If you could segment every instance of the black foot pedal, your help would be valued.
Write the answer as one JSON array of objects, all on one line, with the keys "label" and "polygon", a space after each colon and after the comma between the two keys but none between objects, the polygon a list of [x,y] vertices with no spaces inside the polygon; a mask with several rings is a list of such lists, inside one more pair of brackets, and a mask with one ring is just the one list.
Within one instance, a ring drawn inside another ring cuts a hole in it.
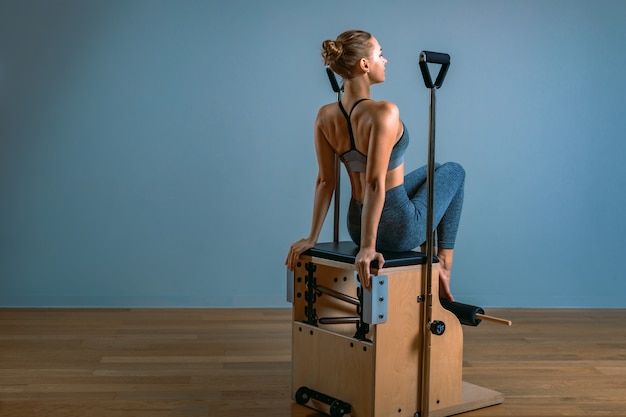
[{"label": "black foot pedal", "polygon": [[329,413],[331,417],[341,417],[351,412],[351,405],[347,403],[305,387],[301,387],[296,391],[295,398],[296,402],[301,405],[305,405],[312,399],[320,402],[329,406]]}]

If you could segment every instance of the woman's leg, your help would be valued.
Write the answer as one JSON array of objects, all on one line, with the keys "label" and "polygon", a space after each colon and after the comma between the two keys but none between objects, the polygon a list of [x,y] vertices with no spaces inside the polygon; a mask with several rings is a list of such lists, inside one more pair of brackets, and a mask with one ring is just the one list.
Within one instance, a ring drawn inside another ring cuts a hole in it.
[{"label": "woman's leg", "polygon": [[[435,180],[434,189],[435,193],[433,219],[437,232],[437,244],[438,248],[437,255],[439,259],[440,296],[454,301],[450,288],[450,279],[454,250],[454,246],[459,225],[463,203],[465,171],[458,163],[447,163],[442,165],[435,165]],[[427,205],[426,167],[423,167],[412,172],[405,177],[405,186],[409,198],[416,207],[416,221],[426,221],[418,213],[426,213]]]},{"label": "woman's leg", "polygon": [[[453,162],[449,162],[435,167],[433,221],[437,229],[437,246],[453,250],[458,229],[463,205],[465,172],[461,165]],[[405,176],[405,188],[409,199],[416,208],[416,221],[424,221],[427,210],[427,204],[426,167],[422,167],[410,173]]]},{"label": "woman's leg", "polygon": [[[460,221],[463,205],[465,172],[461,165],[454,163],[448,163],[441,166],[435,173],[435,206],[440,205],[445,206],[445,210],[440,220],[437,224],[437,244],[439,248],[449,249],[453,249],[455,243]],[[437,199],[443,200],[438,202]],[[440,192],[438,194],[438,187]]]},{"label": "woman's leg", "polygon": [[[427,178],[427,166],[425,165],[405,175],[404,182],[405,189],[409,199],[414,198],[420,191],[425,186]],[[436,163],[435,166],[436,171],[441,165]],[[424,193],[427,191],[425,189]]]}]

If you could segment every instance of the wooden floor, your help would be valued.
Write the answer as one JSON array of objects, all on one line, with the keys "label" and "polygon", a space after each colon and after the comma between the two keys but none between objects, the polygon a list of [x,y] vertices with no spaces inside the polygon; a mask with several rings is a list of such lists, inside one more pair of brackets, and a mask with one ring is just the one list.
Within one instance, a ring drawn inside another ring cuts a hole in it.
[{"label": "wooden floor", "polygon": [[[0,309],[0,416],[145,417],[173,416],[266,417],[317,417],[322,415],[295,404],[290,400],[291,314],[290,309],[121,309],[99,310],[33,309]],[[505,416],[626,416],[626,310],[563,310],[509,309],[486,312],[513,320],[512,328],[484,322],[479,327],[465,327],[464,380],[503,393],[506,398],[503,404],[467,413],[462,417]]]}]

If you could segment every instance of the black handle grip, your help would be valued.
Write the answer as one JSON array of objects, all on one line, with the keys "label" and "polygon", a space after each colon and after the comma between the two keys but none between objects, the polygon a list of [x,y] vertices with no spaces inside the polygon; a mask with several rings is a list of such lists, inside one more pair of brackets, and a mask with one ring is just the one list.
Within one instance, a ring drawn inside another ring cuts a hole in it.
[{"label": "black handle grip", "polygon": [[[424,81],[426,87],[430,89],[435,88],[440,88],[442,85],[448,70],[450,63],[450,54],[427,51],[421,51],[419,58],[419,65]],[[435,82],[433,83],[427,63],[442,64]]]},{"label": "black handle grip", "polygon": [[338,93],[343,90],[343,88],[339,86],[339,84],[337,80],[334,72],[328,67],[326,67],[326,71],[332,88],[335,93]]},{"label": "black handle grip", "polygon": [[434,52],[428,51],[422,51],[420,55],[420,61],[423,60],[428,63],[445,64],[450,64],[450,55],[445,53]]}]

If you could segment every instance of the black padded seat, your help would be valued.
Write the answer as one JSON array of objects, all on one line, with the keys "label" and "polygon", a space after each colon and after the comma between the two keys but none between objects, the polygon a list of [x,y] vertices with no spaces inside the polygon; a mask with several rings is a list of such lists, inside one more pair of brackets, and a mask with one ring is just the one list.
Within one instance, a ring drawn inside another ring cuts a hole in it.
[{"label": "black padded seat", "polygon": [[[360,248],[351,241],[344,241],[342,242],[335,242],[319,243],[303,254],[315,257],[351,264],[354,264],[356,256]],[[386,268],[415,265],[421,265],[426,264],[426,256],[424,253],[415,251],[406,251],[404,252],[382,252],[385,261],[384,266]],[[371,266],[377,269],[377,262],[373,262]],[[437,258],[433,256],[433,262],[438,262]]]}]

